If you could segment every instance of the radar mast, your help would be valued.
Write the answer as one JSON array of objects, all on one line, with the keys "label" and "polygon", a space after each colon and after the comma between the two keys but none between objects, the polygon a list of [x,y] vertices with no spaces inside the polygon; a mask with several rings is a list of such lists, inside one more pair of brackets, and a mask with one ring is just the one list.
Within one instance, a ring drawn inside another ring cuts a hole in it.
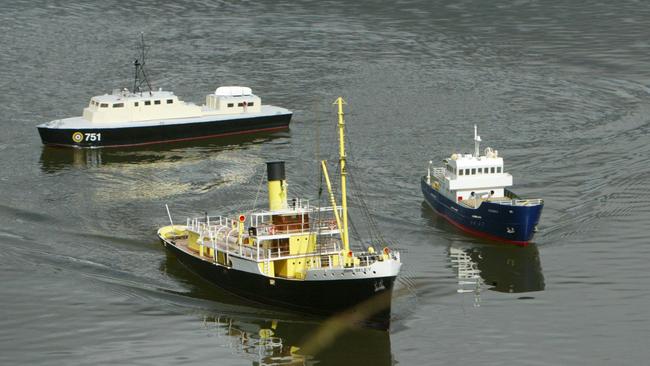
[{"label": "radar mast", "polygon": [[152,88],[147,77],[145,69],[145,58],[146,48],[144,40],[144,33],[141,33],[140,48],[141,53],[140,58],[136,58],[134,62],[135,70],[135,76],[134,80],[133,93],[138,93],[142,94],[142,85],[145,83],[149,90],[149,94],[152,95]]}]

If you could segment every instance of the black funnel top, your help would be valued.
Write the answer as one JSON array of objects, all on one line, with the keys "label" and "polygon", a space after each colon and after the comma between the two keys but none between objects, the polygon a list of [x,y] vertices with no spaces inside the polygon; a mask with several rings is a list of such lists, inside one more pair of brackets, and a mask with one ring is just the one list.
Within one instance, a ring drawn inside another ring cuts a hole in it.
[{"label": "black funnel top", "polygon": [[272,181],[285,180],[285,161],[278,161],[276,162],[267,162],[267,173],[268,181]]}]

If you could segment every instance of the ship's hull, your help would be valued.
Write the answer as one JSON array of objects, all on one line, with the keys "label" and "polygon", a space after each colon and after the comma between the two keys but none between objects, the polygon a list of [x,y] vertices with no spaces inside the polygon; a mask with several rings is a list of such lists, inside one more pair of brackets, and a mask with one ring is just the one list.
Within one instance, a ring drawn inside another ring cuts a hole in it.
[{"label": "ship's hull", "polygon": [[349,314],[363,325],[379,329],[388,329],[390,325],[391,301],[395,276],[346,280],[292,280],[280,278],[272,278],[259,274],[224,266],[195,257],[161,237],[162,244],[176,256],[188,269],[222,289],[249,300],[299,312],[323,316],[327,316],[344,313]]},{"label": "ship's hull", "polygon": [[424,176],[421,181],[421,188],[426,202],[438,213],[455,226],[474,235],[494,240],[523,245],[532,240],[541,215],[543,204],[526,206],[518,205],[507,205],[489,202],[484,202],[477,208],[470,208],[452,201],[430,186]]},{"label": "ship's hull", "polygon": [[69,128],[58,126],[39,125],[38,130],[43,144],[48,145],[84,148],[117,147],[134,146],[203,139],[258,132],[283,130],[288,128],[292,114],[288,113],[231,119],[217,118],[212,121],[202,121],[194,123],[175,123],[171,121],[167,121],[154,125],[137,126],[135,121],[133,126],[107,127],[93,127],[90,122],[87,127]]}]

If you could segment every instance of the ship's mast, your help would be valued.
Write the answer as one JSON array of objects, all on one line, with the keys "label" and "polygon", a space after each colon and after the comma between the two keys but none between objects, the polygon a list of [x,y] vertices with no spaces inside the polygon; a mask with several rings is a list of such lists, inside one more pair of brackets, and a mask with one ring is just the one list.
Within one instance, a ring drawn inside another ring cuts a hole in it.
[{"label": "ship's mast", "polygon": [[145,50],[144,33],[141,33],[141,58],[134,61],[135,71],[134,85],[133,89],[133,93],[142,93],[141,86],[144,84],[146,84],[149,90],[149,94],[152,95],[152,88],[149,82],[144,68],[145,64]]},{"label": "ship's mast", "polygon": [[344,114],[343,109],[343,105],[347,103],[340,97],[333,103],[338,105],[338,119],[340,164],[341,186],[341,191],[342,199],[341,199],[343,214],[343,228],[342,239],[345,251],[349,253],[348,222],[347,202],[346,185],[346,177],[347,173],[346,166],[346,160],[344,138],[344,130],[345,124],[343,116]]},{"label": "ship's mast", "polygon": [[479,147],[481,140],[480,136],[478,136],[477,131],[477,127],[478,126],[474,125],[474,134],[475,148],[475,152],[474,157],[478,158],[479,156]]}]

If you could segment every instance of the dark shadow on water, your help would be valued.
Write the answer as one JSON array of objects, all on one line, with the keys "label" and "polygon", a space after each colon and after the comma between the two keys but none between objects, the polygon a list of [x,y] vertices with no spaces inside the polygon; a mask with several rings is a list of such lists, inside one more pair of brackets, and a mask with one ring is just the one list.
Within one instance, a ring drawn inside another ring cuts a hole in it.
[{"label": "dark shadow on water", "polygon": [[148,164],[163,161],[177,161],[187,157],[219,151],[243,148],[291,136],[289,131],[282,131],[273,133],[258,133],[194,141],[178,142],[137,147],[90,149],[82,149],[62,147],[43,146],[40,160],[41,170],[45,173],[55,173],[65,169],[76,169],[97,168],[105,165],[116,164]]},{"label": "dark shadow on water", "polygon": [[[463,235],[460,240],[451,236],[448,237],[448,254],[451,265],[459,279],[459,292],[472,292],[485,287],[494,291],[506,293],[514,293],[544,291],[545,285],[538,247],[533,243],[523,246],[501,243]],[[427,204],[423,203],[421,208],[423,217],[428,225],[440,232],[445,232],[449,230],[455,235],[454,231],[459,232],[456,228],[434,212]]]},{"label": "dark shadow on water", "polygon": [[229,347],[236,354],[256,365],[266,364],[289,365],[317,364],[322,365],[361,364],[384,365],[392,365],[396,363],[391,352],[390,332],[360,327],[352,327],[341,332],[333,339],[318,339],[328,322],[322,318],[288,312],[261,304],[245,300],[215,286],[192,272],[177,260],[172,253],[166,252],[166,258],[161,265],[162,271],[185,284],[189,291],[183,295],[196,299],[209,301],[210,305],[204,312],[202,321],[206,332],[215,339],[215,347]]}]

